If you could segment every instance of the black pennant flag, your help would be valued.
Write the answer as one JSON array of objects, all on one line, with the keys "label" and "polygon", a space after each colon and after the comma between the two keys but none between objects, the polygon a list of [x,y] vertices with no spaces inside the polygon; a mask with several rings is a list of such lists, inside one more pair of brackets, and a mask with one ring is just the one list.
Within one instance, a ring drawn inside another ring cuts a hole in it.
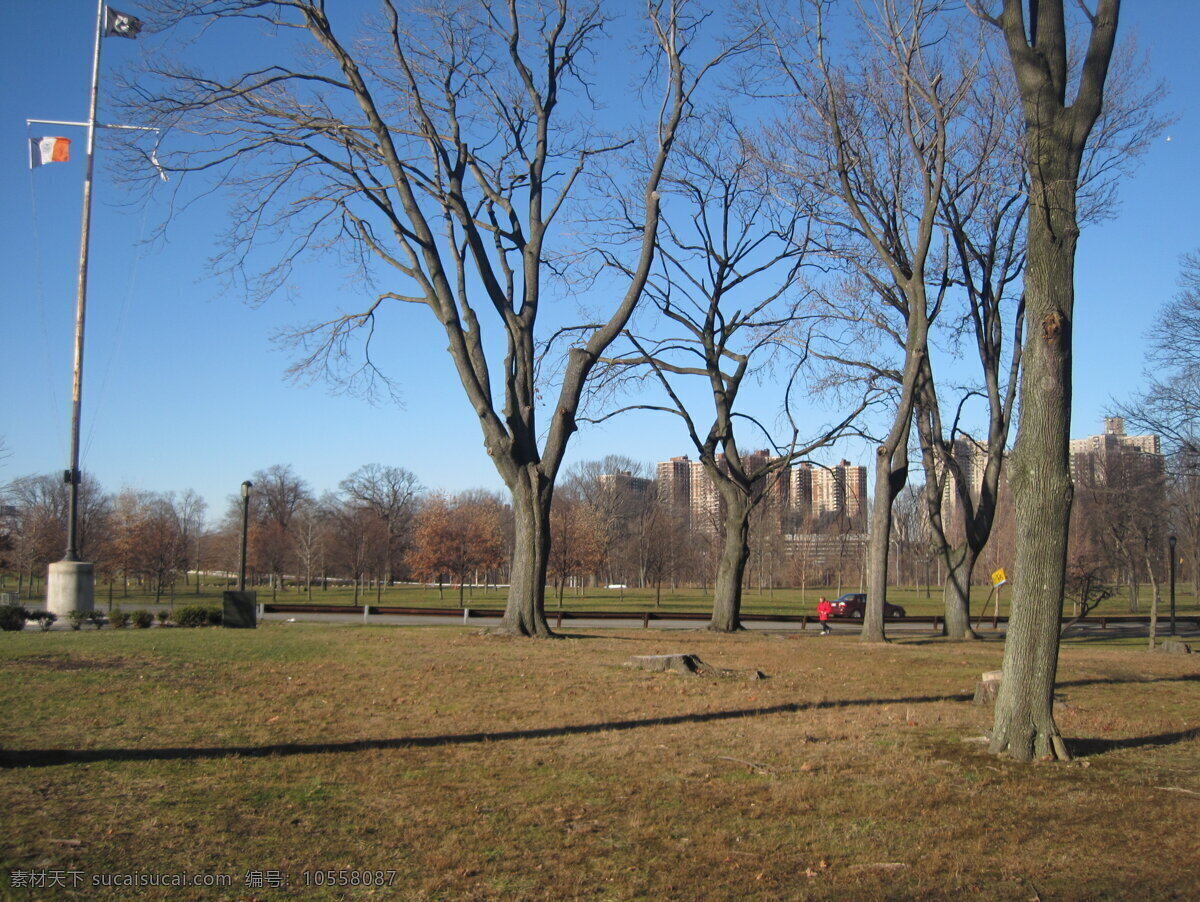
[{"label": "black pennant flag", "polygon": [[134,39],[141,30],[144,24],[138,18],[105,6],[104,36],[115,36]]}]

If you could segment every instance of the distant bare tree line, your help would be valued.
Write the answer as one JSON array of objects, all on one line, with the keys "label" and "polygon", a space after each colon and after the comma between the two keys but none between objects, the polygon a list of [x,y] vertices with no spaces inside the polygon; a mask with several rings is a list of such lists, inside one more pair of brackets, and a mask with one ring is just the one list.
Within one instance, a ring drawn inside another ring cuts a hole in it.
[{"label": "distant bare tree line", "polygon": [[[374,464],[357,469],[333,491],[318,495],[290,466],[276,465],[253,473],[250,500],[248,566],[251,583],[261,590],[314,592],[333,584],[355,586],[356,598],[380,600],[386,587],[398,581],[416,581],[451,588],[461,604],[472,586],[506,584],[512,540],[509,509],[503,496],[480,489],[453,494],[425,490],[412,472],[399,467]],[[725,541],[719,529],[692,528],[684,514],[662,500],[648,468],[631,458],[616,455],[572,466],[563,481],[553,514],[548,603],[553,606],[592,587],[613,585],[646,590],[711,587],[717,578]],[[1197,568],[1200,477],[1169,467],[1151,472],[1117,457],[1100,477],[1077,481],[1068,562],[1068,601],[1076,611],[1103,586],[1108,599],[1122,586],[1132,612],[1146,609],[1145,588],[1164,584],[1168,534],[1179,537],[1179,580],[1192,580]],[[179,591],[200,591],[196,576],[218,586],[237,572],[242,502],[233,496],[216,522],[209,521],[206,502],[193,491],[158,493],[132,489],[106,494],[90,476],[81,503],[80,536],[111,598],[152,591],[158,598]],[[818,586],[857,592],[866,582],[862,524],[827,514],[795,521],[766,503],[757,506],[750,523],[744,590]],[[0,508],[0,569],[18,592],[34,591],[61,550],[66,518],[66,484],[49,475],[21,477],[4,486]],[[889,584],[931,588],[944,586],[949,578],[928,516],[927,485],[909,484],[895,501]],[[992,570],[1010,565],[1014,548],[1012,501],[1002,483],[992,534],[974,584],[985,585]],[[942,524],[950,541],[963,540],[964,522],[961,510]],[[796,536],[825,536],[830,550],[818,556]],[[612,480],[613,473],[633,476],[633,482]]]}]

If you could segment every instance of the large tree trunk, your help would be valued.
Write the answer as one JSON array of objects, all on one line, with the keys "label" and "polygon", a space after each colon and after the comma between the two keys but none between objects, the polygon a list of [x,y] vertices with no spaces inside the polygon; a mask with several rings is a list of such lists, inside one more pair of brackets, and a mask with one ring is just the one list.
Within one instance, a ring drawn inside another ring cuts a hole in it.
[{"label": "large tree trunk", "polygon": [[965,542],[958,546],[949,550],[945,557],[947,568],[947,578],[944,590],[945,614],[943,634],[949,638],[957,640],[964,640],[978,638],[970,626],[970,585],[973,571],[977,558],[969,543]]},{"label": "large tree trunk", "polygon": [[1065,582],[1065,567],[1073,488],[1069,468],[1069,429],[1071,414],[1071,335],[1074,297],[1073,274],[1078,230],[1075,217],[1075,179],[1060,166],[1058,180],[1052,171],[1035,171],[1030,196],[1036,199],[1029,216],[1028,262],[1025,277],[1028,329],[1024,353],[1019,432],[1010,467],[1016,525],[1013,591],[1003,665],[1004,675],[996,703],[990,750],[1021,760],[1050,756],[1068,759],[1052,713]]},{"label": "large tree trunk", "polygon": [[731,492],[726,494],[725,537],[715,583],[713,611],[709,630],[719,632],[733,632],[741,629],[740,608],[744,575],[750,554],[748,540],[751,503],[741,492]]},{"label": "large tree trunk", "polygon": [[1000,18],[1024,110],[1029,194],[1026,277],[1026,337],[1020,393],[1020,424],[1010,469],[1016,524],[1013,595],[990,751],[1026,761],[1034,756],[1070,758],[1053,718],[1053,692],[1056,678],[1072,491],[1068,456],[1071,409],[1071,370],[1075,258],[1078,230],[1076,203],[1079,170],[1084,146],[1100,113],[1117,26],[1120,0],[1099,0],[1090,19],[1087,55],[1079,68],[1075,100],[1067,105],[1069,39],[1062,0],[1029,3],[1028,28],[1022,0],[1005,0]]},{"label": "large tree trunk", "polygon": [[552,637],[544,612],[544,597],[550,549],[550,513],[553,488],[533,464],[521,469],[518,478],[511,488],[514,523],[514,547],[510,573],[510,583],[505,612],[498,632],[509,635],[540,637]]}]

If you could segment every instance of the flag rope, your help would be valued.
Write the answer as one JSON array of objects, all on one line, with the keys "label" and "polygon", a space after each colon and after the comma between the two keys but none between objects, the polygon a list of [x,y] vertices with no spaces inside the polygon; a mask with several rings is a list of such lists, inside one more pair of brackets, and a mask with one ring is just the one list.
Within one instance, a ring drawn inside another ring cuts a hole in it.
[{"label": "flag rope", "polygon": [[[37,188],[34,176],[36,170],[27,167],[29,181],[33,242],[34,266],[34,292],[39,314],[42,336],[42,348],[46,383],[49,388],[54,423],[61,425],[63,420],[58,381],[50,376],[57,370],[50,352],[51,342],[45,291],[42,245],[37,198]],[[61,445],[64,460],[70,460],[69,437],[60,431],[56,442]]]},{"label": "flag rope", "polygon": [[113,337],[108,346],[108,352],[99,387],[92,402],[93,412],[87,438],[84,444],[82,456],[87,457],[93,444],[97,425],[102,419],[100,414],[104,407],[108,389],[114,366],[120,355],[127,328],[131,300],[137,285],[141,262],[145,253],[144,244],[145,229],[149,207],[148,203],[143,203],[137,239],[134,243],[134,247],[141,249],[133,254],[133,264],[128,270],[128,276]]}]

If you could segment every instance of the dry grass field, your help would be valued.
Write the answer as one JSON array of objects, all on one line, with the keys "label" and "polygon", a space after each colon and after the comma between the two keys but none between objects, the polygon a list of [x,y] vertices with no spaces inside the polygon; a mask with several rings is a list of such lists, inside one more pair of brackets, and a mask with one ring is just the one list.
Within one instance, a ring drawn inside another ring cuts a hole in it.
[{"label": "dry grass field", "polygon": [[[866,899],[1200,899],[1200,658],[1146,654],[1141,645],[1079,640],[1063,646],[1058,720],[1077,757],[1072,763],[1021,765],[991,757],[978,741],[990,724],[990,710],[971,703],[978,674],[1000,666],[1001,645],[910,638],[875,647],[844,637],[598,631],[551,641],[513,640],[464,630],[270,623],[254,631],[168,629],[0,634],[5,707],[0,729],[1,891],[16,899]],[[693,652],[715,667],[763,671],[766,679],[650,673],[621,666],[632,655]],[[226,887],[109,885],[178,879],[229,880]]]}]

